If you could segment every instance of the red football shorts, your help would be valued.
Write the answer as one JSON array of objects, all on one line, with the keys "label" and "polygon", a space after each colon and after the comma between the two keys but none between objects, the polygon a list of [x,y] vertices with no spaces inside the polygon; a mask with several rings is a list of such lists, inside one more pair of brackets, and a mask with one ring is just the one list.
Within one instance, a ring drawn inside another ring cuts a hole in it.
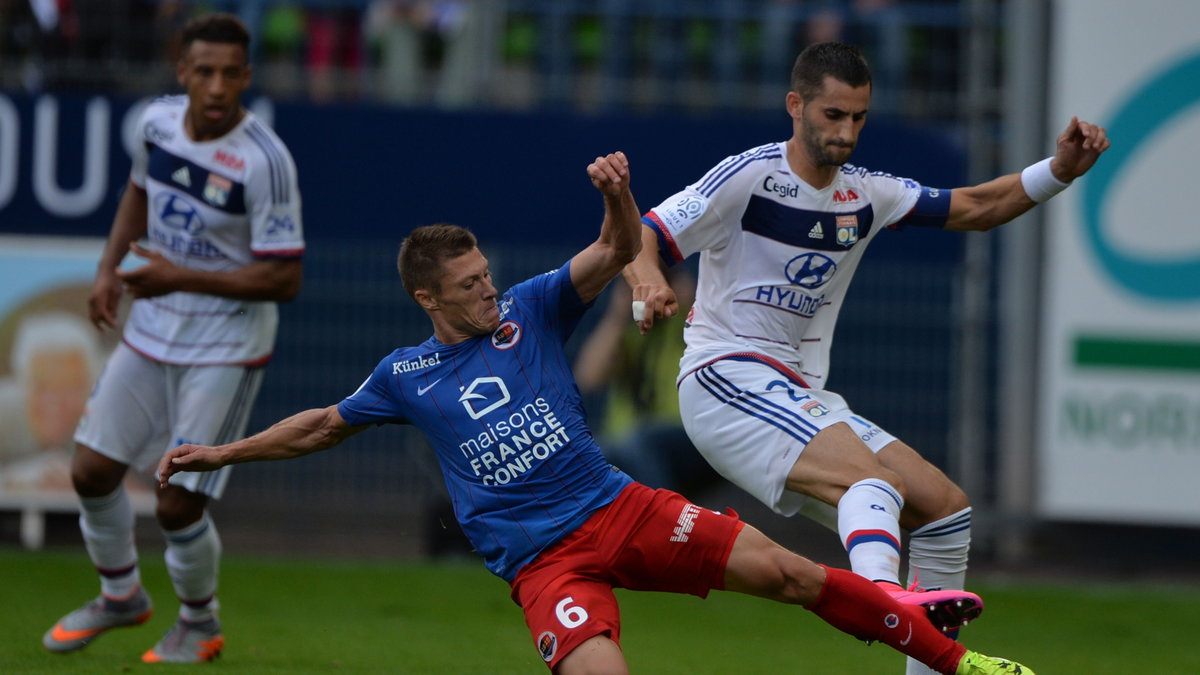
[{"label": "red football shorts", "polygon": [[512,599],[524,609],[527,625],[543,659],[552,670],[562,658],[585,641],[597,635],[605,635],[619,643],[620,616],[613,588],[682,593],[706,597],[710,590],[724,588],[724,573],[734,542],[744,525],[733,511],[723,514],[696,506],[677,493],[666,490],[655,490],[635,482],[624,489],[615,501],[600,509],[575,532],[546,550],[519,571],[512,584]]}]

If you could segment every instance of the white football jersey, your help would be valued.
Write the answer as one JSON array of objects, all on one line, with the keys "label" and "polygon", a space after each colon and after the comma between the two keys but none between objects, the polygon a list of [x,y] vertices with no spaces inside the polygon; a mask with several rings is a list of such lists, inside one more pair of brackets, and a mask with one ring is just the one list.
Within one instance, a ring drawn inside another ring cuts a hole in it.
[{"label": "white football jersey", "polygon": [[684,331],[687,347],[681,362],[681,377],[715,358],[737,352],[756,352],[775,358],[800,374],[812,388],[823,388],[828,374],[830,346],[837,316],[855,270],[868,243],[884,228],[907,216],[920,199],[949,200],[949,192],[925,188],[913,181],[844,164],[830,185],[818,191],[795,175],[787,164],[785,143],[771,143],[725,159],[693,184],[650,210],[642,220],[657,232],[661,257],[670,265],[701,252],[697,293]]},{"label": "white football jersey", "polygon": [[[300,202],[295,165],[289,152],[276,134],[249,112],[235,128],[218,139],[194,143],[183,129],[188,100],[185,95],[161,98],[149,105],[139,122],[138,137],[141,141],[133,158],[131,181],[146,190],[148,201],[148,236],[151,248],[181,267],[219,272],[237,269],[261,258],[300,258],[304,249]],[[251,301],[176,291],[163,296],[134,301],[122,339],[139,352],[155,360],[173,364],[261,364],[270,359],[279,317],[275,302]]]}]

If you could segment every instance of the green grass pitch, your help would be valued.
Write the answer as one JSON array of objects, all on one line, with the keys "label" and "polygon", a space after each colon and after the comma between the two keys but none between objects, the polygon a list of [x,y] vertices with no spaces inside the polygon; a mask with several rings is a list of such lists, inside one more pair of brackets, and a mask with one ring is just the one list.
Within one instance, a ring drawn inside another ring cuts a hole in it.
[{"label": "green grass pitch", "polygon": [[[440,564],[384,561],[324,561],[229,556],[223,561],[221,595],[226,652],[211,668],[213,673],[472,673],[546,673],[506,585],[474,562]],[[1019,659],[1041,675],[1180,675],[1200,672],[1200,640],[1195,636],[1200,612],[1200,587],[990,583],[972,586],[988,603],[984,617],[963,632],[963,641],[976,650]],[[618,591],[623,613],[623,644],[632,672],[681,675],[770,673],[862,675],[903,673],[901,657],[883,645],[867,646],[839,633],[800,608],[727,593],[714,593],[709,599]],[[180,667],[143,665],[139,657],[173,621],[177,607],[158,551],[142,551],[143,579],[158,606],[147,625],[110,632],[79,653],[55,656],[41,648],[41,635],[59,616],[96,594],[97,585],[83,549],[31,553],[14,548],[0,548],[0,673],[112,673],[182,671]]]}]

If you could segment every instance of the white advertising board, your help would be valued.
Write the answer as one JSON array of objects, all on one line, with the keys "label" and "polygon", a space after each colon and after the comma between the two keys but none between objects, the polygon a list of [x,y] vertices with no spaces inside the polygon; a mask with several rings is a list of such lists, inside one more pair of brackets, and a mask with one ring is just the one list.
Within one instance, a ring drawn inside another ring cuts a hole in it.
[{"label": "white advertising board", "polygon": [[1073,114],[1106,127],[1113,145],[1088,175],[1047,205],[1041,326],[1036,509],[1041,516],[1057,519],[1200,526],[1200,280],[1200,3],[1189,0],[1057,0],[1053,5],[1048,127],[1057,134]]}]

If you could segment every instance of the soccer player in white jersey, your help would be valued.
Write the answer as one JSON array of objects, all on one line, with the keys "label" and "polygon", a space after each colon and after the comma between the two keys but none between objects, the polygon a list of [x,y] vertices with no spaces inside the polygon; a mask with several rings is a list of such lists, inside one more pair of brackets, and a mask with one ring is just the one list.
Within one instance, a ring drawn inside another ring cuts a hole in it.
[{"label": "soccer player in white jersey", "polygon": [[[686,348],[678,381],[682,420],[694,444],[717,471],[785,517],[803,512],[837,529],[855,572],[881,585],[903,602],[926,604],[948,633],[983,609],[957,600],[951,589],[963,589],[970,537],[970,505],[963,491],[913,449],[849,408],[842,397],[825,389],[834,325],[853,273],[868,243],[886,227],[931,226],[957,230],[986,230],[1007,222],[1058,192],[1090,168],[1109,145],[1104,128],[1073,119],[1057,140],[1057,154],[1022,171],[971,187],[940,189],[847,164],[867,117],[871,91],[870,69],[856,48],[836,42],[807,47],[795,62],[785,104],[794,128],[790,141],[764,145],[724,160],[696,182],[644,214],[643,251],[624,273],[644,314],[643,333],[660,317],[675,315],[679,308],[661,269],[700,252],[699,284],[685,329]],[[900,586],[901,526],[910,532],[908,588]]]},{"label": "soccer player in white jersey", "polygon": [[211,470],[238,462],[287,459],[326,449],[371,426],[387,423],[416,425],[435,451],[459,523],[488,568],[511,585],[511,598],[523,609],[532,641],[549,668],[556,674],[629,672],[620,648],[620,617],[613,587],[706,595],[713,589],[730,590],[805,606],[830,624],[865,641],[881,641],[950,675],[1032,675],[1019,664],[971,652],[941,633],[918,606],[900,604],[870,582],[846,570],[823,567],[787,551],[733,515],[700,508],[676,493],[640,485],[604,459],[584,418],[581,397],[563,347],[589,305],[639,250],[640,217],[631,192],[628,162],[622,152],[596,158],[586,171],[605,201],[605,216],[598,239],[558,268],[499,293],[473,234],[448,223],[417,228],[403,242],[397,262],[404,288],[430,317],[434,335],[419,345],[398,348],[380,362],[357,390],[337,405],[300,412],[247,439],[220,446],[184,445],[165,453],[158,466],[160,481],[172,480],[182,470]]},{"label": "soccer player in white jersey", "polygon": [[[184,443],[221,443],[241,438],[275,341],[278,302],[291,300],[300,289],[303,242],[296,171],[289,152],[276,135],[240,105],[240,96],[250,84],[249,33],[236,18],[224,13],[196,18],[184,27],[177,76],[187,95],[159,99],[148,106],[138,125],[139,143],[89,299],[90,318],[100,331],[116,327],[118,303],[124,292],[134,298],[122,339],[100,378],[77,429],[71,477],[81,502],[80,524],[87,550],[100,576],[101,596],[63,617],[42,639],[53,652],[78,651],[106,629],[143,623],[151,613],[151,600],[141,585],[133,534],[134,515],[121,483],[128,469],[153,467],[166,450]],[[206,508],[208,498],[219,498],[229,475],[224,471],[179,474],[157,491],[157,518],[166,539],[166,564],[181,604],[177,622],[142,658],[149,663],[210,661],[224,646],[217,615],[217,576],[221,544]],[[117,269],[128,251],[145,262],[134,270]]]}]

